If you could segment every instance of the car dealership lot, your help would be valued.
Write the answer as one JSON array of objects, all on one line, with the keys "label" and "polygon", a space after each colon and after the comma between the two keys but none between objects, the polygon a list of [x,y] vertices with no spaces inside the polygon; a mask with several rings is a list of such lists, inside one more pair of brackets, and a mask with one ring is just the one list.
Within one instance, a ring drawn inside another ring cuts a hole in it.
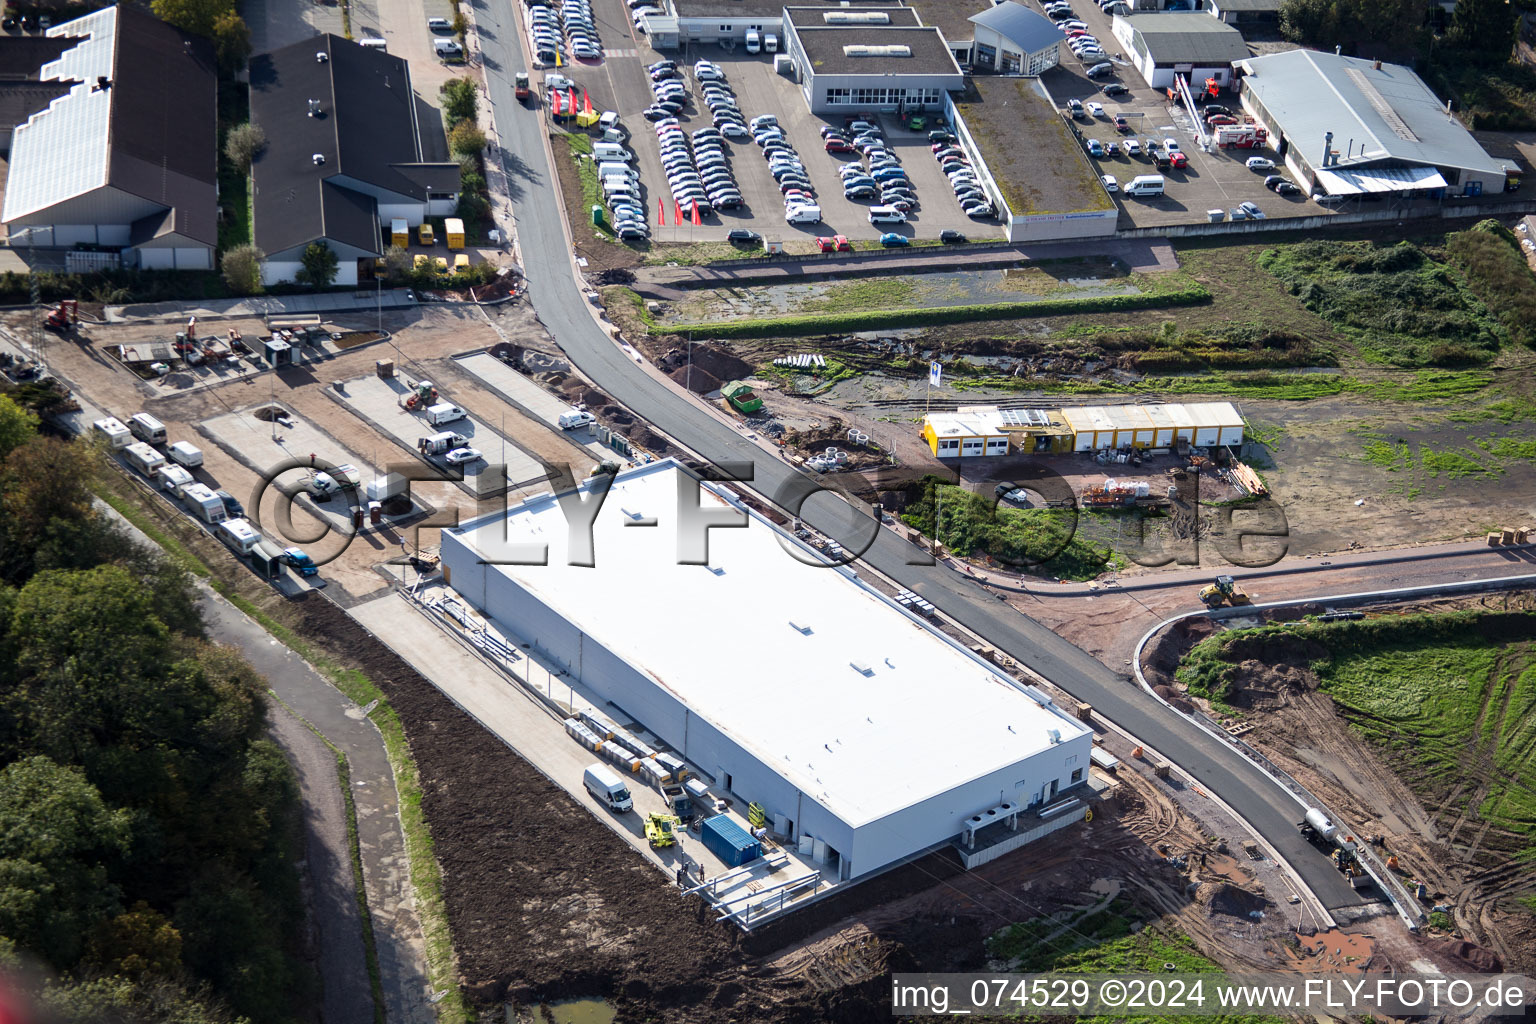
[{"label": "car dealership lot", "polygon": [[[714,45],[690,48],[685,62],[681,53],[656,55],[643,45],[644,36],[636,57],[611,57],[599,68],[578,65],[561,70],[589,92],[595,106],[620,112],[642,183],[641,196],[653,242],[718,241],[734,229],[750,229],[770,238],[787,239],[839,234],[868,242],[891,230],[910,238],[938,238],[942,230],[957,230],[973,238],[997,237],[1002,233],[998,221],[973,220],[964,214],[931,151],[926,134],[900,129],[894,116],[879,117],[878,124],[911,183],[920,204],[905,225],[871,225],[868,219],[869,203],[845,199],[837,169],[854,158],[852,154],[827,154],[819,130],[830,123],[843,128],[841,117],[829,120],[811,115],[796,84],[773,71],[772,58],[728,51]],[[694,226],[684,203],[682,224],[661,161],[655,127],[639,113],[654,99],[646,64],[664,58],[677,59],[688,102],[676,116],[686,135],[712,124],[712,117],[692,68],[698,60],[709,60],[720,67],[744,119],[773,114],[802,164],[824,214],[821,224],[786,224],[783,195],[760,148],[750,139],[727,139],[723,148],[744,205],[702,215],[700,226]],[[595,0],[600,23],[613,0]],[[658,222],[658,198],[664,202],[665,224]]]}]

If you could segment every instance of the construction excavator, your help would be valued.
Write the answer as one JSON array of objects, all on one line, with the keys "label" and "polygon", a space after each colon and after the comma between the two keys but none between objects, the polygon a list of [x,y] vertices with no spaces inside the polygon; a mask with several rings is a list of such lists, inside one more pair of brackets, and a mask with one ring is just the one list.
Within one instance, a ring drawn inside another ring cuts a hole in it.
[{"label": "construction excavator", "polygon": [[680,819],[676,815],[652,812],[648,815],[645,822],[645,831],[647,839],[652,847],[660,848],[673,846],[676,841],[676,833],[681,827]]},{"label": "construction excavator", "polygon": [[79,322],[78,307],[78,300],[62,300],[55,309],[49,312],[44,325],[46,329],[63,334],[71,333]]},{"label": "construction excavator", "polygon": [[1215,609],[1225,605],[1238,606],[1250,604],[1252,599],[1245,593],[1238,589],[1234,578],[1228,574],[1220,577],[1199,591],[1199,598],[1208,608]]}]

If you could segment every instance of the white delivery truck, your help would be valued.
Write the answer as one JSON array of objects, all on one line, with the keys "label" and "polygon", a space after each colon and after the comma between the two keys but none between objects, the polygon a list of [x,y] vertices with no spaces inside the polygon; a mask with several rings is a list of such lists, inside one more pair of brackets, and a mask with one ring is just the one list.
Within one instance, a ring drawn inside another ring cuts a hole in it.
[{"label": "white delivery truck", "polygon": [[225,521],[228,517],[223,500],[209,487],[200,483],[193,483],[183,488],[181,494],[183,503],[196,518],[211,525],[216,525]]},{"label": "white delivery truck", "polygon": [[106,441],[110,449],[114,450],[123,448],[132,443],[132,434],[128,427],[116,418],[109,417],[94,422],[93,427],[96,433]]},{"label": "white delivery truck", "polygon": [[584,785],[592,796],[613,811],[622,813],[631,810],[633,805],[632,798],[622,779],[610,768],[600,763],[594,763],[586,768],[584,774]]},{"label": "white delivery truck", "polygon": [[124,455],[129,464],[147,477],[152,477],[166,461],[164,456],[144,442],[136,442],[123,449]]},{"label": "white delivery truck", "polygon": [[443,402],[429,407],[426,411],[427,421],[433,425],[440,425],[466,418],[467,411],[452,403]]},{"label": "white delivery truck", "polygon": [[239,555],[248,555],[263,538],[245,519],[231,519],[218,524],[215,531],[219,539]]},{"label": "white delivery truck", "polygon": [[365,496],[369,502],[381,502],[398,495],[406,494],[408,487],[408,482],[406,478],[399,474],[390,473],[385,476],[377,477],[366,485]]},{"label": "white delivery truck", "polygon": [[600,162],[613,161],[628,163],[633,159],[632,155],[623,145],[612,142],[597,142],[592,145],[593,159]]},{"label": "white delivery truck", "polygon": [[463,435],[450,431],[443,431],[429,437],[418,439],[418,450],[427,455],[437,455],[468,445],[468,438]]},{"label": "white delivery truck", "polygon": [[573,430],[596,423],[596,418],[591,413],[584,410],[573,407],[558,417],[558,426],[564,430]]},{"label": "white delivery truck", "polygon": [[130,417],[127,425],[134,436],[149,444],[157,444],[164,443],[167,439],[165,426],[157,419],[146,413],[139,413]]},{"label": "white delivery truck", "polygon": [[203,465],[203,454],[199,448],[186,441],[178,441],[168,446],[167,454],[170,459],[183,467],[190,469]]},{"label": "white delivery truck", "polygon": [[156,475],[157,482],[161,488],[179,498],[184,492],[185,487],[195,482],[190,472],[181,466],[168,463],[160,467]]}]

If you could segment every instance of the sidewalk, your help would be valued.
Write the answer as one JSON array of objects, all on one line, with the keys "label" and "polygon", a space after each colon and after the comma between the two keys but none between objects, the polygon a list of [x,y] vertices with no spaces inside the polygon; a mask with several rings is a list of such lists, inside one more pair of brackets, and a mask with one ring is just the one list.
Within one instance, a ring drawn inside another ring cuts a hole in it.
[{"label": "sidewalk", "polygon": [[414,307],[419,303],[410,289],[396,288],[381,291],[333,292],[304,295],[276,296],[257,296],[225,300],[202,300],[137,304],[124,306],[106,306],[105,322],[110,323],[196,316],[200,319],[219,317],[242,317],[253,318],[327,312],[376,312],[379,308],[394,309]]}]

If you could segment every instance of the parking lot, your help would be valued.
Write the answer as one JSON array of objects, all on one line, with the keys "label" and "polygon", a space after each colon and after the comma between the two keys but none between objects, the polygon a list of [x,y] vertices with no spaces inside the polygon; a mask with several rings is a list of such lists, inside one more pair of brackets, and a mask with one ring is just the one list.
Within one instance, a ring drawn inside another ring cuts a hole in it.
[{"label": "parking lot", "polygon": [[[713,45],[659,54],[649,48],[645,36],[615,22],[625,14],[620,0],[594,0],[593,6],[609,57],[598,66],[579,64],[562,70],[590,95],[594,108],[619,111],[640,171],[642,201],[653,242],[720,241],[733,229],[749,229],[770,238],[788,239],[841,234],[851,239],[871,240],[890,230],[909,238],[937,238],[942,230],[957,230],[972,238],[1001,237],[998,221],[973,220],[964,214],[931,152],[926,134],[901,129],[893,115],[877,118],[888,145],[900,161],[920,202],[905,225],[875,225],[868,223],[868,203],[845,199],[837,169],[854,155],[826,154],[819,131],[826,124],[844,128],[841,115],[832,120],[812,115],[796,83],[774,72],[771,54],[751,55]],[[719,65],[745,119],[769,113],[777,117],[788,141],[804,164],[824,217],[821,224],[786,224],[783,197],[759,148],[749,139],[726,140],[725,153],[744,202],[741,207],[705,214],[696,228],[686,216],[680,225],[660,159],[655,129],[640,113],[653,100],[646,64],[665,58],[678,60],[689,96],[678,118],[685,133],[711,125],[711,112],[703,101],[691,67],[702,58]],[[620,31],[634,41],[633,57],[611,48]],[[658,198],[665,199],[665,224],[658,223]]]},{"label": "parking lot", "polygon": [[[1061,65],[1043,75],[1042,81],[1060,106],[1070,99],[1103,104],[1105,116],[1072,121],[1083,140],[1118,141],[1174,138],[1188,158],[1187,167],[1158,170],[1147,156],[1089,158],[1100,175],[1113,175],[1121,186],[1137,175],[1161,172],[1167,180],[1163,197],[1130,199],[1120,192],[1113,196],[1122,208],[1121,228],[1144,227],[1206,220],[1208,210],[1229,211],[1243,201],[1254,202],[1267,217],[1311,216],[1334,212],[1301,196],[1282,197],[1263,187],[1264,174],[1248,170],[1244,162],[1253,155],[1275,158],[1273,149],[1212,148],[1210,152],[1201,151],[1190,115],[1181,105],[1170,106],[1165,93],[1148,87],[1140,74],[1123,58],[1122,45],[1111,32],[1111,17],[1103,13],[1093,0],[1070,0],[1075,15],[1102,44],[1117,69],[1109,78],[1089,79],[1085,72],[1092,62],[1084,63],[1063,45]],[[1240,106],[1235,96],[1225,90],[1211,101],[1236,110]],[[1104,95],[1102,88],[1114,81],[1124,85],[1130,93],[1116,97]],[[1125,116],[1134,133],[1122,135],[1115,131],[1114,117]],[[1036,11],[1043,11],[1041,0],[1018,0]]]}]

